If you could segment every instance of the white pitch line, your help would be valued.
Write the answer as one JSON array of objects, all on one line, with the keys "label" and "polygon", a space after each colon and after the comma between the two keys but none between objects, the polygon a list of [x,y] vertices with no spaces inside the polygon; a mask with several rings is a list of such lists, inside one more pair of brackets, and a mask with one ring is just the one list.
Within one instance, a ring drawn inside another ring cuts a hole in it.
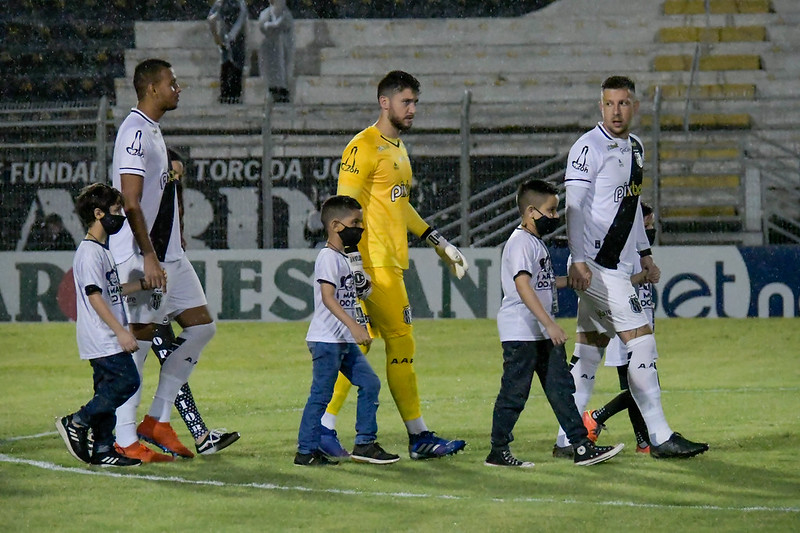
[{"label": "white pitch line", "polygon": [[[213,480],[193,480],[182,477],[147,475],[71,467],[66,467],[52,463],[10,456],[5,454],[0,454],[0,462],[25,465],[56,472],[64,472],[85,475],[193,485],[242,488],[251,488],[263,490],[305,492],[353,496],[361,496],[418,499],[461,500],[465,501],[482,499],[469,496],[459,496],[455,495],[401,492],[371,492],[352,489],[314,488],[299,486],[287,486],[268,483],[232,483]],[[501,503],[528,503],[569,504],[659,509],[681,509],[731,512],[747,512],[800,513],[800,508],[792,507],[766,507],[762,506],[742,507],[727,507],[708,505],[672,505],[641,503],[628,501],[608,501],[596,502],[572,500],[561,500],[550,498],[485,498],[486,501]]]},{"label": "white pitch line", "polygon": [[56,435],[59,433],[56,431],[51,431],[49,432],[45,432],[31,435],[17,436],[5,438],[0,438],[0,443],[17,441],[37,438]]}]

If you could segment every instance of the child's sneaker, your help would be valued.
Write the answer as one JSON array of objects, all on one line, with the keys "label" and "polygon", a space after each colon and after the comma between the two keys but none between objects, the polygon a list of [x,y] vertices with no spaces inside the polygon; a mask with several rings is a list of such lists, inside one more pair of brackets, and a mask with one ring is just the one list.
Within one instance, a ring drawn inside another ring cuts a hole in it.
[{"label": "child's sneaker", "polygon": [[57,417],[55,421],[56,428],[64,441],[70,454],[77,459],[85,463],[90,463],[90,446],[88,440],[89,427],[85,426],[79,426],[73,423],[73,415],[71,414],[64,417]]},{"label": "child's sneaker", "polygon": [[304,454],[297,452],[294,459],[294,465],[299,466],[320,466],[339,465],[338,461],[330,459],[324,455],[321,451],[315,450],[313,453]]},{"label": "child's sneaker", "polygon": [[375,464],[390,464],[399,461],[399,455],[388,453],[376,442],[365,444],[355,444],[353,451],[350,455],[351,459],[355,462]]},{"label": "child's sneaker", "polygon": [[574,449],[572,445],[568,445],[563,447],[554,444],[552,454],[554,458],[567,459],[574,459]]},{"label": "child's sneaker", "polygon": [[452,455],[465,448],[466,444],[465,440],[454,440],[450,441],[436,436],[434,432],[430,431],[424,431],[418,434],[409,434],[409,453],[411,458],[418,460],[443,457],[448,455]]},{"label": "child's sneaker", "polygon": [[516,459],[508,448],[497,449],[493,448],[488,455],[484,463],[487,466],[503,466],[525,468],[531,468],[535,466],[534,462],[523,461]]},{"label": "child's sneaker", "polygon": [[240,434],[237,432],[228,432],[223,428],[210,430],[201,443],[196,444],[196,449],[199,454],[206,455],[217,453],[235,442],[240,438]]},{"label": "child's sneaker", "polygon": [[321,426],[320,441],[319,450],[328,457],[335,458],[349,458],[350,456],[349,452],[342,446],[338,438],[336,430],[330,429],[324,426]]},{"label": "child's sneaker", "polygon": [[137,433],[140,438],[160,448],[166,452],[186,458],[193,458],[194,454],[180,442],[175,432],[169,423],[165,422],[159,422],[153,417],[146,415],[143,420],[137,428]]},{"label": "child's sneaker", "polygon": [[119,454],[132,459],[137,459],[144,463],[167,462],[172,462],[175,458],[171,455],[169,455],[158,453],[145,446],[138,441],[137,441],[132,444],[124,448],[115,443],[114,444],[114,448]]},{"label": "child's sneaker", "polygon": [[624,444],[620,443],[615,446],[598,446],[588,440],[574,447],[574,464],[581,466],[586,466],[595,464],[606,461],[619,453],[624,448]]},{"label": "child's sneaker", "polygon": [[142,464],[142,460],[127,457],[117,452],[116,448],[111,448],[110,450],[103,452],[95,452],[91,458],[91,464],[104,467],[138,466]]}]

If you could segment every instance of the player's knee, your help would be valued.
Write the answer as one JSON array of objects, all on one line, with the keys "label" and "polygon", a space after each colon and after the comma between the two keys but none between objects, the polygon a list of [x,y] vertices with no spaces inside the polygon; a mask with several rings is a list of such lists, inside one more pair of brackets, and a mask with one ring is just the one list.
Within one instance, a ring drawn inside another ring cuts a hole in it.
[{"label": "player's knee", "polygon": [[409,334],[396,337],[392,337],[385,339],[387,362],[391,364],[409,364],[413,363],[413,358],[415,351],[415,342],[412,336]]},{"label": "player's knee", "polygon": [[179,334],[179,339],[183,337],[184,341],[191,339],[193,342],[198,343],[203,346],[212,340],[215,334],[217,329],[215,322],[211,322],[206,324],[200,324],[187,327]]},{"label": "player's knee", "polygon": [[588,344],[576,343],[573,354],[575,358],[582,360],[583,362],[597,367],[601,361],[604,354],[604,347],[596,346],[598,345]]}]

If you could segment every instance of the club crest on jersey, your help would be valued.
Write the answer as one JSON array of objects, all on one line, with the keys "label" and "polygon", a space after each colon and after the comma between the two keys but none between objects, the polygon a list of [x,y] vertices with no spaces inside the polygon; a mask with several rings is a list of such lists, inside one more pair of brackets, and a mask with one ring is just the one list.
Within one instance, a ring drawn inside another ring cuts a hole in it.
[{"label": "club crest on jersey", "polygon": [[635,295],[630,295],[629,300],[630,306],[632,311],[637,314],[642,313],[642,307],[639,298]]},{"label": "club crest on jersey", "polygon": [[340,170],[354,174],[359,174],[359,171],[356,166],[356,157],[358,149],[358,146],[353,146],[350,151],[346,158],[341,162],[340,166]]},{"label": "club crest on jersey", "polygon": [[588,173],[587,159],[589,147],[585,145],[578,156],[575,160],[571,162],[571,166],[575,169],[581,172]]},{"label": "club crest on jersey", "polygon": [[403,315],[404,323],[411,325],[413,321],[412,312],[412,308],[409,306],[405,306],[403,310]]},{"label": "club crest on jersey", "polygon": [[126,148],[126,150],[130,155],[134,156],[143,157],[144,155],[141,142],[142,132],[141,130],[137,130],[131,145]]},{"label": "club crest on jersey", "polygon": [[410,185],[406,182],[402,182],[392,187],[391,192],[391,201],[394,202],[399,198],[406,197],[410,197]]}]

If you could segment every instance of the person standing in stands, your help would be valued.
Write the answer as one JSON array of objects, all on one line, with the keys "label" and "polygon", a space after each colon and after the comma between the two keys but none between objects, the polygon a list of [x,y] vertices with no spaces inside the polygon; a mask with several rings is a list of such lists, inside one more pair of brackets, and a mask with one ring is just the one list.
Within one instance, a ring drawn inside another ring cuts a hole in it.
[{"label": "person standing in stands", "polygon": [[246,43],[247,9],[245,0],[216,0],[212,6],[207,19],[215,42],[219,48],[221,56],[220,87],[220,103],[241,103],[242,79],[246,56]]},{"label": "person standing in stands", "polygon": [[294,54],[294,19],[286,4],[286,0],[269,0],[269,6],[260,13],[257,26],[263,35],[260,51],[259,60],[260,73],[265,80],[275,102],[285,103],[290,101],[290,81],[293,70]]}]

